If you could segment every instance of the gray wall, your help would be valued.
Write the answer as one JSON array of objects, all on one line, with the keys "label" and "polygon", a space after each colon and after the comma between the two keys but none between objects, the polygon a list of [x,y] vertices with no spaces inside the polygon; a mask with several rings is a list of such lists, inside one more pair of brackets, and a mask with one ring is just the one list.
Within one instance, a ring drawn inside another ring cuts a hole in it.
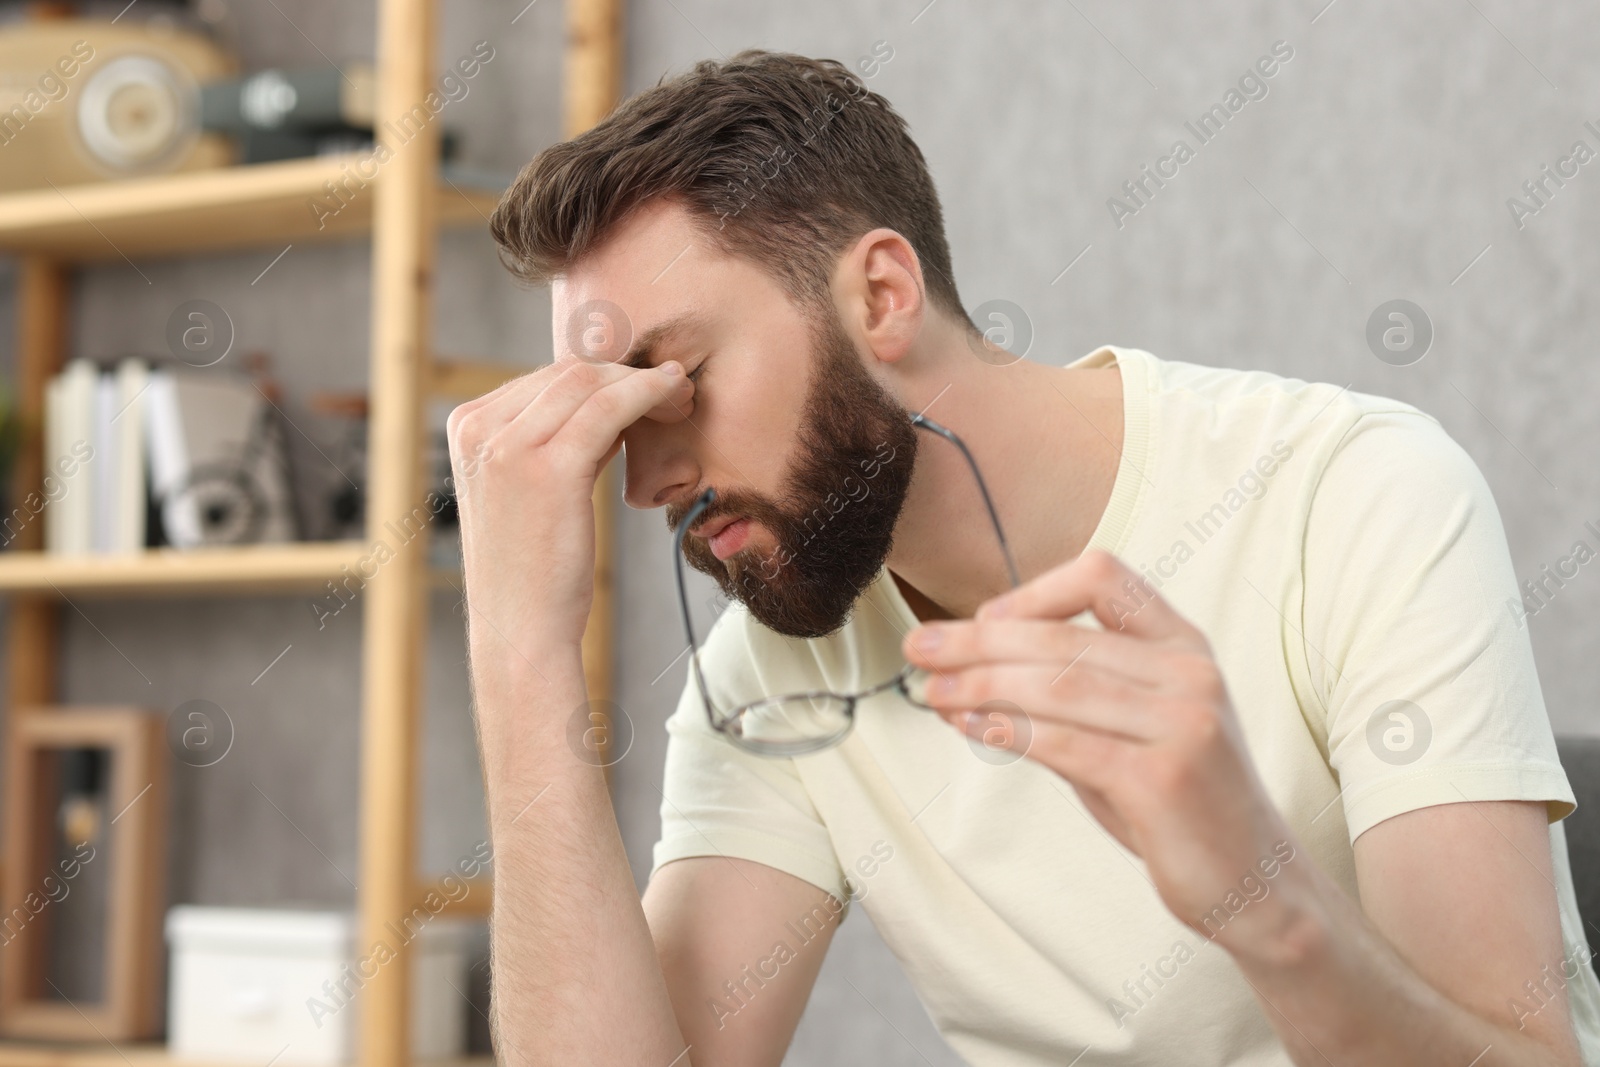
[{"label": "gray wall", "polygon": [[[1600,276],[1600,161],[1585,166],[1519,231],[1504,202],[1581,138],[1600,149],[1585,120],[1600,124],[1600,30],[1587,8],[1487,0],[1409,5],[1044,2],[980,5],[971,0],[754,5],[697,0],[635,2],[626,23],[630,92],[698,60],[756,45],[854,61],[886,41],[895,57],[869,81],[906,115],[942,191],[958,283],[969,308],[999,298],[1023,307],[1034,330],[1030,358],[1060,364],[1107,342],[1145,348],[1165,358],[1275,371],[1400,397],[1436,415],[1481,465],[1498,497],[1519,577],[1558,559],[1600,514],[1593,423],[1583,418],[1597,393],[1595,279]],[[357,613],[347,611],[319,632],[305,600],[118,602],[79,598],[65,613],[64,700],[140,700],[165,709],[198,697],[226,706],[238,726],[238,746],[221,765],[181,774],[175,804],[174,899],[222,903],[349,902],[356,873]],[[272,252],[141,266],[151,285],[121,263],[84,271],[75,287],[73,352],[96,357],[160,348],[166,314],[186,298],[212,298],[236,317],[242,347],[269,349],[293,399],[288,412],[307,436],[326,444],[333,429],[304,409],[308,391],[360,384],[368,339],[367,248],[297,246],[254,287]],[[663,525],[656,514],[625,514],[621,527],[617,695],[639,732],[617,775],[618,812],[641,885],[657,826],[663,721],[684,681]],[[447,112],[474,164],[511,172],[558,133],[559,3],[499,4],[445,4],[439,59],[448,63],[485,38],[498,50],[467,99]],[[865,918],[841,931],[789,1063],[953,1063]],[[423,861],[439,870],[484,834],[456,597],[436,597],[428,676]],[[438,334],[440,350],[534,363],[549,357],[548,299],[509,284],[484,237],[460,235],[443,242]],[[1530,623],[1550,714],[1558,731],[1596,734],[1600,662],[1592,652],[1600,579],[1587,567]],[[235,4],[250,65],[372,56],[371,2]],[[1221,134],[1119,229],[1106,205],[1279,39],[1296,52]],[[1415,366],[1391,367],[1368,351],[1364,325],[1377,305],[1402,296],[1424,307],[1436,331],[1431,352]],[[295,457],[311,479],[319,457],[300,437]],[[294,647],[258,684],[250,681],[288,644]],[[8,279],[0,326],[10,320]]]}]

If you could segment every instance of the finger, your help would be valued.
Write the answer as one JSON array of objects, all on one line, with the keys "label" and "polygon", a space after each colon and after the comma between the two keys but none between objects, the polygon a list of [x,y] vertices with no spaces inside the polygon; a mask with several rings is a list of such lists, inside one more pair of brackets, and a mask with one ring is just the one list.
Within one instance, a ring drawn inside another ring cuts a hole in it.
[{"label": "finger", "polygon": [[447,433],[451,446],[453,467],[460,461],[463,467],[455,472],[458,478],[472,474],[490,453],[489,441],[501,433],[542,393],[570,371],[576,360],[558,360],[502,384],[487,394],[456,406],[447,420]]},{"label": "finger", "polygon": [[[693,413],[695,386],[683,372],[682,362],[675,360],[667,360],[653,367],[634,368],[623,366],[617,367],[623,375],[640,373],[644,371],[659,371],[670,375],[666,384],[656,386],[660,402],[641,417],[664,423],[672,423],[684,421]],[[608,367],[613,364],[599,364]],[[656,380],[653,376],[647,380]],[[613,380],[621,380],[619,376]]]},{"label": "finger", "polygon": [[1007,750],[1032,759],[1049,767],[1076,786],[1097,791],[1113,783],[1137,743],[1115,734],[1065,723],[1021,717],[1015,712],[979,709],[971,712],[954,713],[949,717],[952,724],[974,742],[992,750]]},{"label": "finger", "polygon": [[1189,638],[1198,634],[1145,579],[1107,552],[1091,548],[1072,561],[1043,574],[980,607],[976,616],[980,621],[1005,617],[1067,619],[1089,609],[1107,630],[1152,639]]},{"label": "finger", "polygon": [[[536,398],[557,382],[570,379],[574,370],[586,367],[594,368],[602,372],[599,376],[608,382],[636,369],[614,362],[581,359],[570,355],[564,355],[527,373],[506,381],[491,391],[457,406],[456,411],[463,416],[476,413],[484,424],[483,431],[486,436],[502,429],[514,419]],[[580,377],[588,373],[579,370]]]},{"label": "finger", "polygon": [[[661,387],[658,391],[661,397],[661,402],[646,412],[643,418],[666,424],[670,424],[688,420],[694,414],[697,386],[684,375],[679,378],[685,385],[675,387],[671,385]],[[664,362],[657,370],[666,366]]]},{"label": "finger", "polygon": [[1083,661],[1153,687],[1161,682],[1160,666],[1148,641],[1052,619],[1001,619],[990,621],[961,620],[923,624],[906,636],[901,650],[909,662],[930,669],[957,669],[984,662],[1033,662],[1054,664],[1062,672]]},{"label": "finger", "polygon": [[[524,407],[506,427],[508,436],[501,444],[539,447],[553,439],[595,394],[635,376],[654,386],[649,395],[652,401],[647,410],[674,399],[686,400],[693,388],[681,372],[681,365],[672,360],[656,368],[644,369],[570,361],[563,373],[535,396],[530,397]],[[676,367],[679,373],[670,373]]]},{"label": "finger", "polygon": [[660,403],[663,390],[682,382],[681,365],[676,376],[661,368],[636,370],[622,379],[593,392],[578,407],[548,442],[553,447],[558,447],[586,461],[593,461],[613,448],[620,433]]},{"label": "finger", "polygon": [[993,704],[1014,707],[1031,720],[1059,722],[1143,741],[1152,740],[1168,732],[1160,711],[1161,698],[1145,688],[1109,672],[1086,669],[1064,676],[1051,666],[1036,664],[997,664],[948,671],[929,681],[925,701],[942,715],[954,715]]},{"label": "finger", "polygon": [[452,414],[461,417],[474,414],[485,423],[485,437],[501,429],[535,396],[557,378],[566,369],[567,361],[558,360],[506,381],[487,393],[457,405]]}]

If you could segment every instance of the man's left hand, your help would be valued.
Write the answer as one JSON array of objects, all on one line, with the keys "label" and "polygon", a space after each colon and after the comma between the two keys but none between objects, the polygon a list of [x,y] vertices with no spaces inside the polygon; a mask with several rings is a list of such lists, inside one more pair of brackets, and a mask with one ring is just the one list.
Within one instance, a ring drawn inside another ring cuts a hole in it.
[{"label": "man's left hand", "polygon": [[[903,647],[909,661],[933,671],[926,698],[946,720],[982,742],[1017,747],[1070,782],[1090,812],[1119,842],[1143,859],[1165,904],[1185,924],[1238,950],[1248,943],[1251,954],[1291,953],[1306,918],[1293,893],[1276,893],[1272,905],[1251,907],[1221,930],[1201,925],[1245,880],[1297,853],[1295,839],[1255,771],[1218,665],[1204,636],[1134,572],[1108,553],[1092,550],[981,606],[974,619],[927,623],[909,634]],[[1086,610],[1093,612],[1103,631],[1068,621]]]}]

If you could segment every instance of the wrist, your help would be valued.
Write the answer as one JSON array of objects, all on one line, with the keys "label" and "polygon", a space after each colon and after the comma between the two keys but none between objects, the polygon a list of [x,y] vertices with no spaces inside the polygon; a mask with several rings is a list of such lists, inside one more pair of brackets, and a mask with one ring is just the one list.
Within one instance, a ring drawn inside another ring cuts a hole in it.
[{"label": "wrist", "polygon": [[469,630],[468,657],[474,696],[480,698],[504,693],[524,707],[575,686],[581,690],[586,687],[581,642],[576,640],[551,640],[528,635],[514,641],[501,631],[474,620]]},{"label": "wrist", "polygon": [[1284,867],[1283,876],[1267,898],[1250,906],[1255,913],[1233,923],[1216,939],[1247,973],[1290,972],[1312,966],[1329,951],[1333,943],[1334,914],[1324,895],[1326,889],[1341,892],[1308,863],[1303,863],[1296,872]]},{"label": "wrist", "polygon": [[471,655],[472,705],[486,776],[498,764],[508,760],[523,765],[543,750],[555,751],[570,719],[586,701],[586,683],[581,656],[575,647],[569,654],[543,656],[536,660],[500,651],[485,656],[475,649]]}]

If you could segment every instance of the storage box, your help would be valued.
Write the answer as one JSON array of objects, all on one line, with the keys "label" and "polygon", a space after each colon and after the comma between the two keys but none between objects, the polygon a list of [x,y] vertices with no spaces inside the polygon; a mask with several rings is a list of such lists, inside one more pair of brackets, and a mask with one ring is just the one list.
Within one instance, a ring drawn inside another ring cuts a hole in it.
[{"label": "storage box", "polygon": [[434,917],[421,908],[408,923],[392,925],[381,943],[358,946],[355,916],[347,912],[223,908],[183,905],[169,909],[165,926],[171,954],[168,1018],[169,1053],[175,1058],[245,1061],[256,1066],[329,1065],[352,1062],[355,1055],[362,987],[392,961],[399,946],[411,955],[411,1052],[415,1059],[462,1055],[469,1004],[465,999],[467,950],[473,923]]}]

